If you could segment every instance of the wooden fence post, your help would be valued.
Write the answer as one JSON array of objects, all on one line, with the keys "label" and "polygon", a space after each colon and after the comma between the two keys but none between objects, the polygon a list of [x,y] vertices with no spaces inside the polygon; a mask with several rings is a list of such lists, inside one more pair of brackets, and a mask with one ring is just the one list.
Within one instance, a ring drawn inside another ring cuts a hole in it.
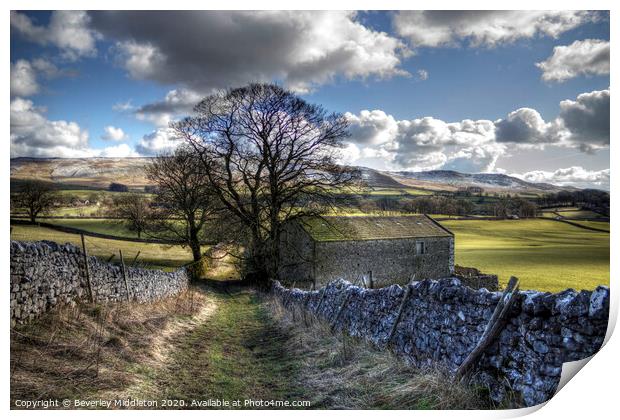
[{"label": "wooden fence post", "polygon": [[133,266],[135,265],[138,258],[140,254],[141,250],[139,250],[133,260],[131,265]]},{"label": "wooden fence post", "polygon": [[[331,330],[333,331],[334,330],[338,320],[339,319],[347,304],[350,296],[351,295],[347,293],[345,296],[343,301],[333,321],[332,322]],[[346,293],[346,289],[345,288],[345,293]]]},{"label": "wooden fence post", "polygon": [[304,297],[302,301],[301,307],[303,320],[305,326],[308,326],[308,323],[306,314],[307,310],[307,306],[310,295],[308,292]]},{"label": "wooden fence post", "polygon": [[503,293],[480,339],[475,347],[460,366],[455,374],[455,381],[459,381],[465,378],[475,363],[485,350],[501,332],[510,309],[516,298],[518,290],[519,280],[515,277],[511,277],[506,288]]},{"label": "wooden fence post", "polygon": [[88,262],[88,257],[86,248],[85,243],[84,235],[80,233],[83,253],[84,273],[87,285],[87,289],[89,297],[89,300],[92,304],[94,301],[93,292],[90,277]]},{"label": "wooden fence post", "polygon": [[406,304],[410,295],[411,291],[413,287],[411,284],[408,284],[400,306],[395,320],[390,331],[386,344],[389,344],[393,337],[396,331],[397,326],[400,321]]},{"label": "wooden fence post", "polygon": [[316,309],[314,311],[318,318],[319,314],[319,311],[323,303],[324,298],[326,294],[326,289],[325,286],[322,290],[321,297],[320,296],[319,302]]},{"label": "wooden fence post", "polygon": [[128,303],[131,299],[126,273],[126,271],[123,256],[122,251],[123,250],[119,249],[120,262],[122,275],[126,290],[127,298]]}]

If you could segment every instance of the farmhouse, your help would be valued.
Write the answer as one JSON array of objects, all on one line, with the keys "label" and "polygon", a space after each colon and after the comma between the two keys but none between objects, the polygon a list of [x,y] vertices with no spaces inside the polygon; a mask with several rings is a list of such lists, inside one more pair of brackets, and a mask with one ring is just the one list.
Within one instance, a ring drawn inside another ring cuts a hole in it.
[{"label": "farmhouse", "polygon": [[414,274],[416,280],[441,278],[451,275],[454,270],[454,234],[426,215],[390,217],[381,216],[355,217],[332,216],[321,218],[303,219],[285,224],[280,241],[281,263],[279,274],[281,280],[308,287],[318,287],[332,280],[340,278],[353,282],[363,281],[369,286],[377,287],[393,283],[406,284]]}]

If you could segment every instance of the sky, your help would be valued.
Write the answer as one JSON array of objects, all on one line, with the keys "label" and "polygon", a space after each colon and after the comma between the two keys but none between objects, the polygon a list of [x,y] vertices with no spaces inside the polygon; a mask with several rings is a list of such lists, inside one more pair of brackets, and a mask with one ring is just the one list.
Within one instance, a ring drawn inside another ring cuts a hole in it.
[{"label": "sky", "polygon": [[168,123],[191,113],[194,105],[216,91],[255,82],[275,82],[330,111],[343,113],[349,121],[351,136],[345,140],[341,162],[383,170],[412,171],[443,169],[474,173],[504,173],[534,182],[609,189],[610,101],[610,69],[609,14],[605,12],[575,11],[376,11],[247,12],[49,11],[11,12],[11,157],[106,157],[151,156],[167,152],[179,144]]}]

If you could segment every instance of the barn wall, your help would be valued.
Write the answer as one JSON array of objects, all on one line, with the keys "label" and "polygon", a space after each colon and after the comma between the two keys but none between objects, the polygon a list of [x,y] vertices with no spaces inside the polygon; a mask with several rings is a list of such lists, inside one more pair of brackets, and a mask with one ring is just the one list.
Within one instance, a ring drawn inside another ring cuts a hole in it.
[{"label": "barn wall", "polygon": [[[453,269],[453,237],[433,237],[427,238],[380,240],[318,242],[316,246],[316,271],[315,276],[317,284],[322,285],[336,279],[343,279],[353,282],[357,282],[361,276],[367,276],[371,270],[375,287],[392,284],[404,284],[410,281],[412,275],[415,274],[417,280],[428,278],[440,278],[449,276]],[[423,255],[415,255],[415,245],[416,241],[424,241],[427,252]]]}]

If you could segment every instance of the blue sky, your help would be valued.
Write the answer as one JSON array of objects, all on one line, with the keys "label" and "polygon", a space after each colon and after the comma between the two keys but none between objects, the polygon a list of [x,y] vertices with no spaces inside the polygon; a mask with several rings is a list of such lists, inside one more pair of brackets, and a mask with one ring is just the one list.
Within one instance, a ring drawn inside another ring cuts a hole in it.
[{"label": "blue sky", "polygon": [[13,12],[11,16],[11,155],[51,157],[120,156],[154,155],[179,144],[167,126],[168,122],[189,113],[193,104],[215,90],[255,81],[276,81],[330,110],[345,113],[350,120],[352,134],[342,160],[379,169],[400,170],[452,169],[476,172],[506,172],[529,180],[609,188],[609,17],[605,12],[507,12],[330,12],[278,13],[204,12],[188,14],[171,12]]}]

